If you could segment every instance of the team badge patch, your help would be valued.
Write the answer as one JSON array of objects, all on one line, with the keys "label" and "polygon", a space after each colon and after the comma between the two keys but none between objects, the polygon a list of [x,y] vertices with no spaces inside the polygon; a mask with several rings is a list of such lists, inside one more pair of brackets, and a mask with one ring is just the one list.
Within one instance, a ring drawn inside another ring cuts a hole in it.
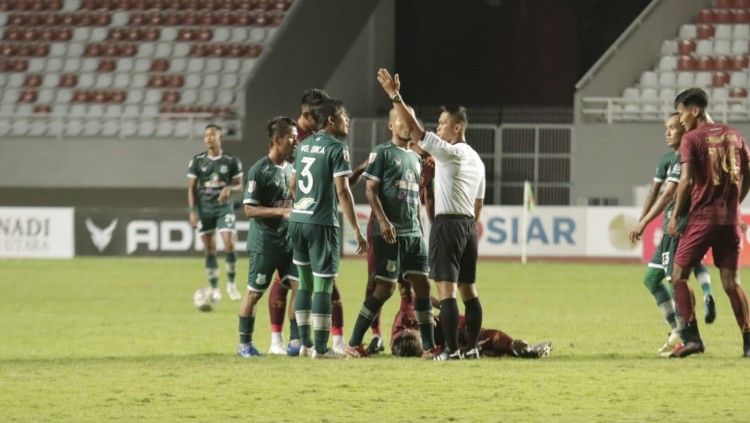
[{"label": "team badge patch", "polygon": [[386,270],[389,272],[395,272],[396,270],[396,262],[393,260],[388,260],[386,264]]},{"label": "team badge patch", "polygon": [[350,158],[348,149],[344,149],[343,152],[343,158],[346,162],[350,162]]},{"label": "team badge patch", "polygon": [[228,166],[226,165],[221,165],[219,169],[219,172],[223,174],[227,173],[228,171]]},{"label": "team badge patch", "polygon": [[253,193],[255,189],[256,185],[256,182],[254,181],[250,181],[248,182],[247,191],[249,193]]},{"label": "team badge patch", "polygon": [[256,285],[262,286],[266,284],[267,282],[266,275],[262,274],[258,274],[256,278]]}]

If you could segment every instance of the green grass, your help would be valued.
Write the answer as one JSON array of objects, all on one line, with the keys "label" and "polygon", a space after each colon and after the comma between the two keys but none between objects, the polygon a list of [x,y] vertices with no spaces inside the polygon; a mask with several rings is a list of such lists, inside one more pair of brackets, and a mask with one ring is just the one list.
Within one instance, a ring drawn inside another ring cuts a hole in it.
[{"label": "green grass", "polygon": [[[656,421],[661,420],[750,421],[749,393],[750,360],[740,359],[741,340],[728,302],[713,272],[719,315],[715,324],[701,327],[708,347],[706,355],[680,360],[661,359],[654,353],[666,338],[667,329],[642,282],[643,266],[533,263],[527,266],[496,262],[481,262],[478,287],[484,307],[485,325],[531,341],[550,340],[555,344],[552,356],[544,360],[494,359],[441,363],[381,356],[373,359],[326,362],[279,357],[244,360],[235,357],[237,304],[225,299],[214,313],[201,313],[192,308],[191,295],[203,283],[201,259],[77,259],[69,261],[0,260],[0,421],[437,421]],[[344,301],[347,337],[363,298],[364,260],[344,261],[339,280]],[[269,343],[267,307],[263,301],[256,325],[256,344],[265,351]],[[385,305],[383,326],[388,329],[398,304],[395,298]],[[246,275],[246,262],[238,274]]]}]

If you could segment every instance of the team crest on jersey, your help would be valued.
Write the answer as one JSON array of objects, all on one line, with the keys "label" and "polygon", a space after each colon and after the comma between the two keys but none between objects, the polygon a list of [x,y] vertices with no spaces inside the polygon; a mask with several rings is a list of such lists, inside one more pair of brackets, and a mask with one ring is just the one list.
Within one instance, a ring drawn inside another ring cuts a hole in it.
[{"label": "team crest on jersey", "polygon": [[247,192],[250,193],[254,192],[256,186],[256,182],[254,181],[249,181],[248,184],[247,188]]},{"label": "team crest on jersey", "polygon": [[407,169],[404,176],[407,181],[413,183],[415,182],[415,175],[414,173],[411,169]]},{"label": "team crest on jersey", "polygon": [[257,285],[261,286],[266,285],[267,282],[266,275],[262,274],[258,274],[255,281],[256,285]]},{"label": "team crest on jersey", "polygon": [[226,165],[221,165],[219,169],[219,172],[222,174],[226,174],[228,171],[228,166]]},{"label": "team crest on jersey", "polygon": [[386,270],[389,272],[395,272],[396,270],[396,262],[393,260],[388,260],[386,264]]}]

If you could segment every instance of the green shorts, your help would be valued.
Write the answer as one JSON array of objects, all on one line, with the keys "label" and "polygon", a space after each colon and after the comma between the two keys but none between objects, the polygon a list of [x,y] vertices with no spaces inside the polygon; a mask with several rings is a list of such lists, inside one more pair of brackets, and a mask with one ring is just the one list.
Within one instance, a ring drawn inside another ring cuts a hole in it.
[{"label": "green shorts", "polygon": [[671,276],[674,262],[675,253],[677,249],[679,238],[676,239],[671,237],[665,232],[662,237],[660,242],[653,254],[652,258],[648,264],[648,267],[662,270],[668,280],[671,280]]},{"label": "green shorts", "polygon": [[293,262],[297,265],[310,265],[314,276],[323,277],[333,277],[337,276],[340,254],[340,229],[337,227],[295,222],[290,222],[288,231],[293,247]]},{"label": "green shorts", "polygon": [[218,229],[219,232],[227,231],[236,232],[235,225],[236,218],[233,209],[230,207],[222,207],[207,211],[199,210],[199,216],[200,220],[198,228],[198,231],[201,235],[214,232]]},{"label": "green shorts", "polygon": [[410,274],[416,274],[428,276],[429,272],[428,255],[428,251],[423,238],[415,236],[405,237],[397,237],[395,244],[387,244],[382,236],[373,236],[372,245],[375,257],[375,279],[396,283],[401,276],[405,277]]},{"label": "green shorts", "polygon": [[249,256],[250,261],[247,286],[250,291],[259,292],[264,292],[273,280],[273,275],[277,270],[282,283],[290,288],[290,281],[298,281],[298,273],[296,267],[292,261],[292,252],[280,254],[265,254],[260,252],[250,251]]}]

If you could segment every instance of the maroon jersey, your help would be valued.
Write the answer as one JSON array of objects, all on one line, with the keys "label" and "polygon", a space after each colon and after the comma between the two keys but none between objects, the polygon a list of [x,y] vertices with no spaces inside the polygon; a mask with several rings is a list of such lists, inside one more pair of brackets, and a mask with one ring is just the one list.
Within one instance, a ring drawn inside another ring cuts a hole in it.
[{"label": "maroon jersey", "polygon": [[693,170],[693,178],[689,216],[689,224],[714,224],[721,225],[736,224],[738,220],[739,199],[740,191],[741,166],[750,160],[750,151],[743,135],[738,131],[728,126],[719,124],[703,124],[696,129],[688,132],[682,138],[680,149],[681,161],[690,163]]},{"label": "maroon jersey", "polygon": [[413,297],[410,295],[405,295],[401,297],[400,308],[396,315],[392,326],[391,345],[395,337],[406,329],[418,330],[419,326],[415,314]]},{"label": "maroon jersey", "polygon": [[428,157],[422,160],[422,171],[420,176],[419,185],[419,191],[420,201],[424,206],[426,199],[426,193],[427,187],[431,184],[434,177],[435,171],[435,163],[434,158]]}]

